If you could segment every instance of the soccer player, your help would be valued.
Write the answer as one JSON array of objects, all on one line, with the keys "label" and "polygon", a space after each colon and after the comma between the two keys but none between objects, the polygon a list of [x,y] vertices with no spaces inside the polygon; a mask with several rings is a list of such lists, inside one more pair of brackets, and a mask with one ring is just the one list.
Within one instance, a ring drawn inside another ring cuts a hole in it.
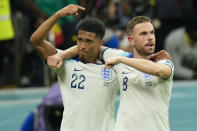
[{"label": "soccer player", "polygon": [[[78,36],[77,41],[77,51],[79,52],[78,56],[74,59],[64,60],[61,67],[55,70],[57,74],[62,96],[64,108],[63,117],[61,125],[61,131],[114,131],[115,126],[114,109],[115,98],[118,87],[118,82],[116,73],[112,69],[104,70],[104,64],[98,60],[101,50],[101,46],[103,42],[102,38],[103,38],[105,31],[104,25],[100,21],[96,19],[91,18],[87,18],[79,22],[77,29]],[[56,54],[56,49],[50,42],[45,39],[51,28],[55,24],[57,20],[65,16],[74,15],[78,15],[78,10],[85,10],[83,7],[76,5],[71,4],[62,9],[58,11],[52,16],[43,23],[32,35],[30,40],[33,46],[42,58],[45,60],[51,55]],[[75,55],[75,53],[70,50],[66,50],[68,55],[63,57],[69,58],[70,55]],[[54,57],[50,57],[49,59],[53,60]]]},{"label": "soccer player", "polygon": [[[168,111],[172,85],[172,80],[174,69],[172,62],[168,59],[171,59],[166,52],[162,51],[153,55],[155,46],[155,42],[154,29],[149,18],[145,17],[135,17],[128,25],[129,41],[134,48],[134,53],[129,54],[120,50],[109,49],[104,48],[103,57],[106,62],[106,66],[110,66],[122,62],[126,64],[119,64],[114,67],[118,75],[121,88],[120,87],[121,94],[120,101],[120,105],[117,118],[116,127],[116,131],[128,131],[132,130],[137,131],[162,131],[169,130]],[[54,67],[59,68],[61,64],[61,60],[66,53],[66,50],[65,53],[59,53],[54,56],[50,56],[48,60],[48,64]],[[157,63],[151,62],[150,59],[156,59],[153,61],[158,61]],[[126,56],[130,58],[121,57],[116,57],[118,56]],[[53,62],[51,58],[55,57]]]},{"label": "soccer player", "polygon": [[144,16],[137,16],[132,19],[129,23],[127,27],[128,35],[128,39],[133,48],[133,58],[128,58],[128,56],[125,52],[118,50],[106,49],[103,54],[103,57],[105,61],[105,68],[115,65],[113,68],[117,71],[120,87],[120,105],[117,116],[116,127],[116,131],[170,131],[169,120],[169,105],[173,80],[174,67],[172,61],[168,60],[161,60],[155,63],[150,60],[150,56],[154,53],[155,47],[155,38],[154,29],[150,19]]}]

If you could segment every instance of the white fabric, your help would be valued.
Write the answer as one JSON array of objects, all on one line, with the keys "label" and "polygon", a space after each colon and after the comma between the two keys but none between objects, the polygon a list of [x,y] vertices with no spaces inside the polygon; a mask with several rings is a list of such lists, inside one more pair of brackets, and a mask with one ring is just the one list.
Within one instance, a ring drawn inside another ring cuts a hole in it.
[{"label": "white fabric", "polygon": [[[114,67],[118,75],[120,86],[120,104],[117,116],[115,130],[118,131],[170,131],[169,122],[169,104],[171,95],[172,81],[173,77],[174,67],[171,61],[167,60],[163,60],[158,62],[168,65],[172,70],[171,77],[166,80],[152,75],[146,74],[124,64],[119,64]],[[107,59],[108,57],[113,55],[116,56],[115,51],[109,49],[104,52],[104,59]]]},{"label": "white fabric", "polygon": [[105,65],[90,64],[92,63],[85,64],[79,61],[73,59],[65,60],[62,65],[60,69],[56,70],[58,76],[58,80],[60,84],[61,91],[63,100],[64,110],[63,117],[61,125],[61,131],[114,131],[115,126],[114,109],[115,99],[117,91],[119,85],[116,73],[111,69],[103,71]]}]

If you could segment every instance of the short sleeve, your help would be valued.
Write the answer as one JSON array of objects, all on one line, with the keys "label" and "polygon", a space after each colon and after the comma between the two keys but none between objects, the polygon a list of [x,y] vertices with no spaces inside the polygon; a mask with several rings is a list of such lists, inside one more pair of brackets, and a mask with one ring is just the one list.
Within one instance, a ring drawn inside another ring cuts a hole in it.
[{"label": "short sleeve", "polygon": [[173,77],[174,71],[174,65],[172,61],[167,59],[165,60],[161,60],[156,63],[159,63],[164,64],[170,67],[171,69],[171,73],[170,77]]},{"label": "short sleeve", "polygon": [[106,59],[108,58],[120,56],[122,56],[127,57],[131,54],[122,50],[107,48],[103,51],[102,56],[102,60],[105,62]]}]

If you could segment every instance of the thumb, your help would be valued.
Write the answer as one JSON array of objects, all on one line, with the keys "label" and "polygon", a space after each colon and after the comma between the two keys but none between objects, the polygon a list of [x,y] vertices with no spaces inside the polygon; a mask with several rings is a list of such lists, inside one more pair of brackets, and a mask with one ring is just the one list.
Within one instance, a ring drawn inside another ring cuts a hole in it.
[{"label": "thumb", "polygon": [[62,64],[62,60],[58,62],[56,66],[58,68],[60,68]]},{"label": "thumb", "polygon": [[104,69],[110,68],[112,66],[110,65],[105,64]]}]

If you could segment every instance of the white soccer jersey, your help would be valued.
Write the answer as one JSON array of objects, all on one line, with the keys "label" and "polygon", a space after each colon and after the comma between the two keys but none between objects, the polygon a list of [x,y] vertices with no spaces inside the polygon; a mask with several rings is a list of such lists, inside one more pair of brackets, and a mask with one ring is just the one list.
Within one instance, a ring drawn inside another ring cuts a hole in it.
[{"label": "white soccer jersey", "polygon": [[77,60],[72,59],[68,60],[65,60],[62,65],[60,69],[56,70],[57,73],[62,95],[64,108],[63,117],[61,125],[61,131],[114,131],[115,126],[114,109],[115,99],[117,91],[119,85],[117,76],[114,70],[110,69],[104,71],[104,65],[93,64],[91,63],[85,64]]},{"label": "white soccer jersey", "polygon": [[[169,105],[173,80],[174,67],[171,61],[167,60],[162,60],[157,63],[162,63],[168,65],[172,70],[171,76],[167,79],[163,79],[156,76],[150,75],[139,71],[133,68],[121,63],[115,66],[114,67],[118,75],[120,86],[120,105],[116,120],[116,131],[170,131],[169,122]],[[109,49],[104,52],[104,59],[113,56],[122,55],[124,56],[129,54],[119,51]]]}]

